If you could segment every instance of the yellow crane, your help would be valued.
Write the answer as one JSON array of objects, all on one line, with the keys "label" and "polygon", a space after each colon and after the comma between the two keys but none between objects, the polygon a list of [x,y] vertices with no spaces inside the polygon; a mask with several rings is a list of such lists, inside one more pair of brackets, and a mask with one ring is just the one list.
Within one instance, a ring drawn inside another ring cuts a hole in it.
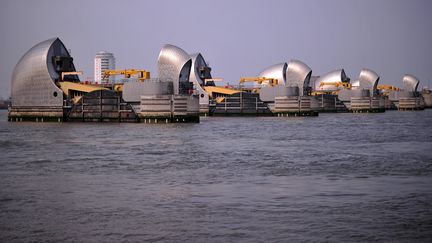
[{"label": "yellow crane", "polygon": [[401,89],[397,87],[396,86],[388,85],[379,85],[378,84],[377,89],[387,91],[398,91]]},{"label": "yellow crane", "polygon": [[224,80],[221,78],[206,78],[208,79],[204,79],[204,85],[207,85],[207,82],[221,82]]},{"label": "yellow crane", "polygon": [[268,81],[268,83],[270,86],[274,86],[278,84],[278,79],[273,78],[259,77],[241,77],[239,83],[241,84],[245,82],[257,82],[258,84],[262,84],[263,82]]},{"label": "yellow crane", "polygon": [[135,76],[139,77],[137,79],[141,81],[143,81],[150,78],[150,72],[149,72],[145,70],[127,69],[123,69],[125,70],[108,70],[104,71],[102,80],[105,80],[114,75],[124,75],[125,78],[132,78],[130,77]]},{"label": "yellow crane", "polygon": [[278,85],[278,79],[273,78],[261,77],[241,77],[239,81],[240,90],[245,91],[243,90],[248,90],[253,93],[258,93],[260,92],[260,88],[255,87],[251,88],[245,88],[243,87],[243,83],[248,82],[256,82],[260,85],[264,84],[263,83],[270,86],[274,86]]},{"label": "yellow crane", "polygon": [[332,85],[336,87],[342,87],[348,89],[349,89],[353,86],[349,83],[345,82],[323,82],[321,83],[320,83],[319,87],[322,87],[326,85]]},{"label": "yellow crane", "polygon": [[377,88],[379,90],[381,90],[382,94],[386,96],[388,96],[390,93],[390,91],[400,91],[400,88],[399,88],[395,86],[389,85],[385,85],[386,84],[382,85],[378,85]]},{"label": "yellow crane", "polygon": [[74,72],[61,72],[61,81],[64,81],[64,77],[68,75],[81,75],[84,73],[81,71],[76,71]]},{"label": "yellow crane", "polygon": [[[341,87],[344,89],[351,89],[353,85],[347,82],[323,82],[318,86],[321,88],[324,86],[329,85],[333,86],[336,88]],[[339,91],[340,90],[317,90],[310,93],[312,94],[310,95],[315,96],[325,94],[330,94],[337,95]]]}]

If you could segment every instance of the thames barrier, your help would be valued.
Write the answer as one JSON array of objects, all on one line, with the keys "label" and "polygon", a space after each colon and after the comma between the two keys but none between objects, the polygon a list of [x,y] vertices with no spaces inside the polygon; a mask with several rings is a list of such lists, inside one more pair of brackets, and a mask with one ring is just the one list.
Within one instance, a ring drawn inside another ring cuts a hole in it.
[{"label": "thames barrier", "polygon": [[[352,80],[346,74],[344,69],[338,69],[319,76],[313,76],[311,67],[299,60],[293,60],[272,65],[257,73],[256,77],[240,77],[237,86],[221,86],[216,84],[221,78],[213,78],[209,66],[201,53],[190,54],[175,45],[164,45],[157,60],[157,78],[151,78],[150,72],[140,69],[108,70],[104,71],[104,81],[99,83],[81,82],[74,64],[73,59],[68,50],[59,38],[52,38],[39,43],[26,52],[15,66],[11,81],[12,91],[8,117],[11,122],[31,121],[36,122],[63,122],[70,121],[93,122],[122,122],[165,123],[200,122],[200,116],[273,116],[281,117],[300,116],[317,116],[321,112],[350,112],[357,113],[384,112],[389,109],[404,110],[421,110],[432,107],[432,95],[430,90],[417,91],[420,82],[414,75],[408,74],[402,77],[401,87],[379,83],[381,78],[375,71],[363,68],[356,79]],[[124,78],[117,82],[109,82],[112,75],[122,75]]]}]

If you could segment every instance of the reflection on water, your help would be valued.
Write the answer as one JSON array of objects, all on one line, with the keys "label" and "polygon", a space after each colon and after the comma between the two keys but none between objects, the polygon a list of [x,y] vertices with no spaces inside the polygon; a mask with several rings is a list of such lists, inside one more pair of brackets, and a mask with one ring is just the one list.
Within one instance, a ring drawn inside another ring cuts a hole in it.
[{"label": "reflection on water", "polygon": [[420,112],[387,112],[383,114],[322,114],[315,118],[202,118],[201,124],[171,124],[157,125],[133,124],[33,123],[7,123],[5,110],[0,113],[0,241],[51,241],[55,242],[74,241],[82,242],[157,241],[239,242],[334,241],[432,241],[432,109]]}]

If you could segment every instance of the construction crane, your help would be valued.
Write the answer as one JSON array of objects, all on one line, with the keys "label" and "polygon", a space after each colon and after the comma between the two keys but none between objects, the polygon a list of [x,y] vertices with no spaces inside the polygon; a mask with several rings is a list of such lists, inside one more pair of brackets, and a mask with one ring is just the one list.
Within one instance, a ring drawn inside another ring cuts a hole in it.
[{"label": "construction crane", "polygon": [[382,94],[386,96],[389,96],[390,92],[393,91],[400,91],[400,88],[396,87],[397,86],[387,85],[378,85],[377,88],[379,90],[381,90]]},{"label": "construction crane", "polygon": [[395,86],[389,85],[379,85],[378,84],[377,89],[381,90],[390,91],[398,91],[401,89]]},{"label": "construction crane", "polygon": [[221,82],[224,80],[221,78],[208,78],[204,79],[204,85],[207,85],[207,82]]},{"label": "construction crane", "polygon": [[68,75],[81,75],[84,73],[81,71],[75,71],[73,72],[61,72],[61,81],[64,81],[64,77]]},{"label": "construction crane", "polygon": [[346,89],[350,89],[352,87],[350,83],[344,82],[323,82],[321,83],[320,83],[319,87],[322,87],[326,85],[332,85],[336,87],[342,87]]},{"label": "construction crane", "polygon": [[245,82],[257,82],[258,84],[262,84],[267,81],[270,81],[267,83],[271,86],[274,86],[278,84],[278,79],[273,78],[259,77],[242,77],[239,82],[240,84],[240,85]]},{"label": "construction crane", "polygon": [[143,81],[150,78],[150,72],[146,71],[146,70],[126,69],[122,70],[105,70],[103,74],[103,78],[101,79],[105,80],[114,75],[124,75],[125,78],[130,78],[133,76],[138,76],[137,80]]}]

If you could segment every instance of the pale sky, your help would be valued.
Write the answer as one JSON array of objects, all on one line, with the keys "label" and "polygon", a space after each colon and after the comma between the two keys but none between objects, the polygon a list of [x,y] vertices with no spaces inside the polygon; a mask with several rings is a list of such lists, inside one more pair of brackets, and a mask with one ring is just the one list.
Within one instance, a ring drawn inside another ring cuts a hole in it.
[{"label": "pale sky", "polygon": [[416,76],[421,80],[419,87],[431,85],[432,79],[432,0],[300,0],[296,1],[280,0],[238,0],[118,1],[100,1],[78,0],[71,1],[51,0],[0,0],[0,98],[9,97],[11,75],[14,67],[22,55],[35,44],[53,37],[59,37],[72,52],[76,68],[85,72],[80,78],[93,77],[93,58],[97,51],[104,50],[115,53],[117,68],[136,68],[149,70],[155,78],[157,57],[162,46],[167,43],[179,46],[189,53],[200,52],[210,64],[213,76],[224,78],[226,82],[237,83],[241,76],[254,76],[268,66],[293,59],[300,59],[311,67],[315,76],[342,67],[352,79],[357,79],[361,68],[370,68],[381,76],[381,84],[401,85],[402,76],[407,72]]}]

